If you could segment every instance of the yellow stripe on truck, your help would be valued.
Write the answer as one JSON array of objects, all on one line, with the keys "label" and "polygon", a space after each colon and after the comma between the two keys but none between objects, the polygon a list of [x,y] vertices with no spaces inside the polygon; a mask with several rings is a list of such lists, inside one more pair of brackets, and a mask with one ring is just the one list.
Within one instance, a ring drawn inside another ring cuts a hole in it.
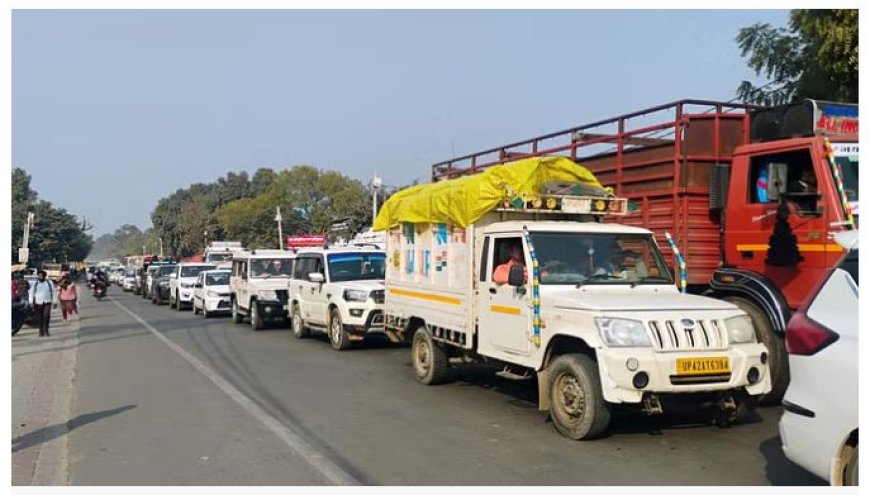
[{"label": "yellow stripe on truck", "polygon": [[461,305],[461,299],[439,295],[401,289],[390,288],[389,291],[392,295],[407,297],[420,299],[454,305]]},{"label": "yellow stripe on truck", "polygon": [[[798,244],[799,251],[806,252],[842,252],[844,251],[843,247],[837,244]],[[769,245],[765,244],[738,244],[736,247],[737,251],[754,251],[752,252],[766,251],[769,249]]]},{"label": "yellow stripe on truck", "polygon": [[517,307],[504,306],[498,305],[491,305],[489,309],[493,312],[514,315],[521,315],[521,309]]}]

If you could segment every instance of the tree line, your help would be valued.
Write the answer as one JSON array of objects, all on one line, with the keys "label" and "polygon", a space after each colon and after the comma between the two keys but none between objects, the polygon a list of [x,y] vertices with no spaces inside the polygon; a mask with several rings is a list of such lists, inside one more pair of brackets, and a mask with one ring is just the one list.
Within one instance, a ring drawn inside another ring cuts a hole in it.
[{"label": "tree line", "polygon": [[133,225],[123,225],[114,232],[97,238],[91,259],[117,258],[130,254],[141,254],[144,246],[148,254],[159,254],[160,242],[165,256],[186,257],[203,250],[207,242],[218,240],[240,241],[248,248],[278,248],[278,231],[275,219],[276,207],[281,207],[283,235],[330,234],[332,225],[340,222],[344,227],[343,234],[350,237],[368,228],[371,223],[372,189],[361,182],[335,171],[324,171],[309,165],[299,165],[279,171],[263,167],[250,176],[247,172],[231,172],[211,183],[195,183],[160,199],[151,214],[152,227],[144,231]]},{"label": "tree line", "polygon": [[30,212],[34,213],[34,223],[29,234],[29,266],[41,267],[43,262],[69,263],[84,260],[93,246],[93,239],[88,232],[93,227],[84,220],[80,220],[63,208],[56,207],[50,202],[39,198],[38,194],[31,186],[32,177],[23,169],[17,167],[12,170],[12,201],[11,205],[12,227],[12,260],[18,260],[18,248],[22,246],[25,225]]}]

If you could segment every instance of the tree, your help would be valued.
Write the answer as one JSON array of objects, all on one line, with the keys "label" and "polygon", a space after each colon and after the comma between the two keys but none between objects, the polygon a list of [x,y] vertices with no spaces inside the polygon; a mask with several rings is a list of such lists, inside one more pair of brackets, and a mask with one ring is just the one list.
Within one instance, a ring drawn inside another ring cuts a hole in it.
[{"label": "tree", "polygon": [[744,57],[749,55],[748,64],[759,76],[763,71],[770,82],[758,87],[744,80],[737,89],[737,95],[743,102],[767,105],[775,105],[806,98],[851,102],[858,102],[858,10],[817,10],[792,10],[789,19],[789,28],[774,28],[768,23],[760,23],[741,29],[736,38]]}]

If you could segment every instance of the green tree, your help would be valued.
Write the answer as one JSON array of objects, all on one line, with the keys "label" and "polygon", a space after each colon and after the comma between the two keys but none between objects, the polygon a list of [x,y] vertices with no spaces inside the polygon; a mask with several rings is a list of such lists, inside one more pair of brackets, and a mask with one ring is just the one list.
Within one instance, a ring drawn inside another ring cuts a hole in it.
[{"label": "green tree", "polygon": [[791,10],[788,28],[775,28],[766,23],[760,23],[741,29],[736,38],[744,57],[748,56],[748,64],[758,76],[763,72],[770,82],[758,87],[744,80],[737,89],[738,98],[747,103],[775,105],[805,98],[851,102],[858,102],[858,10],[815,10]]}]

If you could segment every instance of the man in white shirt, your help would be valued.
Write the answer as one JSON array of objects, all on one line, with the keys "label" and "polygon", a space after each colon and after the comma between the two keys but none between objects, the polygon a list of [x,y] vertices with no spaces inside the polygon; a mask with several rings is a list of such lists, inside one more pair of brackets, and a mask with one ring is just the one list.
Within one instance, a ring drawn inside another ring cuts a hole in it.
[{"label": "man in white shirt", "polygon": [[34,309],[40,328],[39,337],[49,336],[49,327],[52,305],[56,306],[57,294],[53,283],[46,278],[48,274],[43,270],[38,271],[38,280],[30,287],[29,294],[30,302]]}]

